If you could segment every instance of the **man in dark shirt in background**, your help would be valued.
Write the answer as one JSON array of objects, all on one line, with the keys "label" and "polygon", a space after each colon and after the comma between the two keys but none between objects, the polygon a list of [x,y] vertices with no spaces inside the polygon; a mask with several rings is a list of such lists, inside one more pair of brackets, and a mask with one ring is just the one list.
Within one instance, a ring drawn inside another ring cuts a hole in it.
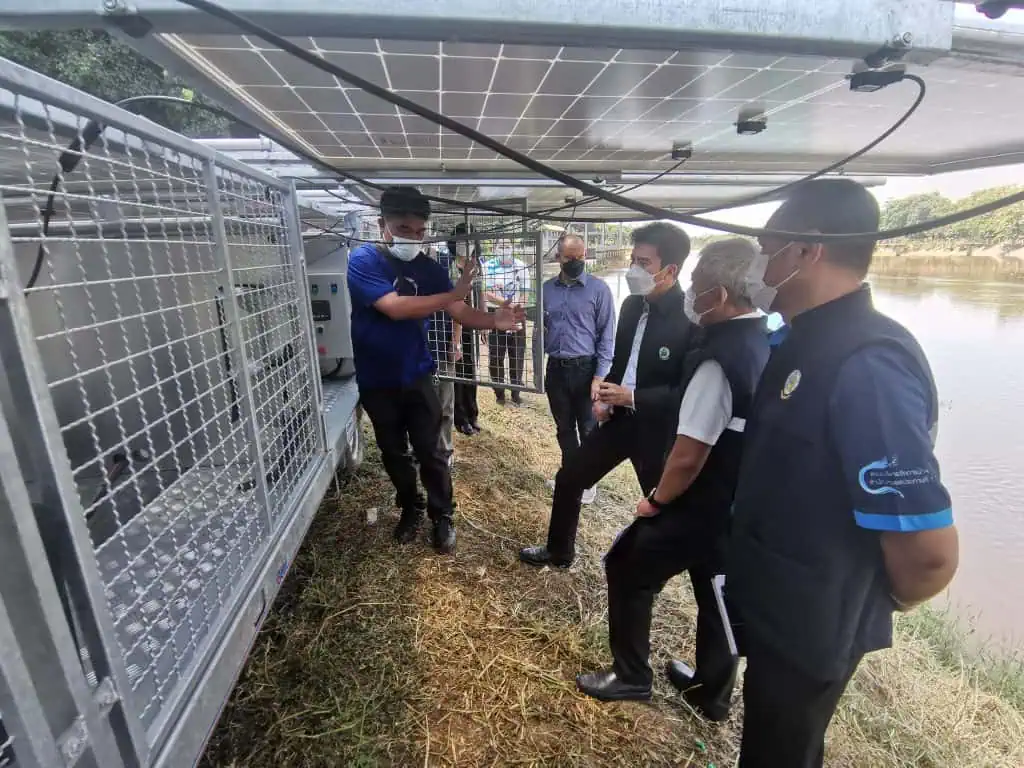
[{"label": "man in dark shirt in background", "polygon": [[[557,245],[557,260],[561,267],[559,275],[546,281],[543,286],[544,328],[544,345],[547,356],[545,385],[564,465],[596,423],[592,405],[598,400],[598,388],[611,368],[615,322],[612,292],[604,281],[585,272],[585,243],[578,235],[565,235]],[[592,503],[595,497],[595,488],[588,488],[583,492],[582,503]],[[554,480],[548,484],[554,489]]]},{"label": "man in dark shirt in background", "polygon": [[[430,320],[428,331],[431,353],[435,360],[437,376],[434,383],[441,407],[440,448],[451,469],[453,462],[454,452],[453,433],[454,429],[455,395],[454,383],[451,378],[455,374],[456,352],[455,340],[456,334],[461,337],[461,325],[454,321],[447,311],[441,310],[433,314]],[[429,247],[427,255],[434,259],[451,278],[453,266],[453,256],[447,252],[442,253],[435,247]],[[449,377],[442,380],[440,376]]]},{"label": "man in dark shirt in background", "polygon": [[[469,437],[482,431],[478,423],[479,412],[477,401],[477,370],[478,346],[484,339],[478,339],[476,332],[471,329],[463,329],[459,323],[453,323],[453,346],[455,363],[454,404],[454,427]],[[460,276],[471,262],[475,265],[480,263],[479,241],[474,240],[448,241],[448,252],[454,255],[454,263]],[[471,307],[484,307],[484,302],[479,275],[465,300]],[[457,237],[475,233],[473,226],[462,223],[455,226],[452,235]]]}]

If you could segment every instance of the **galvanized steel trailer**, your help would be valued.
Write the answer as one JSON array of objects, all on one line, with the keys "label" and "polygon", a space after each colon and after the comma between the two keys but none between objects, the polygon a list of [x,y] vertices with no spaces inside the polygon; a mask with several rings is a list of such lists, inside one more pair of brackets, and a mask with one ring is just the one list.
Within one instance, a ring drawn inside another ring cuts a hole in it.
[{"label": "galvanized steel trailer", "polygon": [[[11,63],[0,61],[0,470],[0,549],[0,710],[18,765],[192,765],[198,756],[335,470],[358,462],[361,449],[354,383],[336,382],[322,387],[313,343],[297,195],[292,185]],[[89,132],[90,120],[103,128],[90,147],[68,153],[69,144]],[[43,266],[33,286],[25,287],[39,258]]]}]

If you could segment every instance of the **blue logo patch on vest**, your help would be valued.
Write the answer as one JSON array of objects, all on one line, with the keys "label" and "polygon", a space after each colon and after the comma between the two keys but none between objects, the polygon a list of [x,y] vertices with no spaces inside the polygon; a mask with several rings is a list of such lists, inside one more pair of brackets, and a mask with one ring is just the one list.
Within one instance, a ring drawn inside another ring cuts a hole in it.
[{"label": "blue logo patch on vest", "polygon": [[670,358],[671,353],[668,347],[663,347],[659,348],[658,354],[660,360],[665,361]]},{"label": "blue logo patch on vest", "polygon": [[779,397],[784,400],[788,399],[799,386],[801,379],[801,373],[799,369],[794,369],[788,376],[785,381]]}]

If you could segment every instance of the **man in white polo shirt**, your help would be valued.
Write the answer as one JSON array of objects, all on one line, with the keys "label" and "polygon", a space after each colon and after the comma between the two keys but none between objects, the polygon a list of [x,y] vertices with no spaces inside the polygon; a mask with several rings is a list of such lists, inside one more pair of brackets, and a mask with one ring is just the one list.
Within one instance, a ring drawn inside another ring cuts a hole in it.
[{"label": "man in white polo shirt", "polygon": [[615,540],[605,560],[609,600],[609,639],[614,662],[611,669],[580,675],[576,680],[581,691],[600,700],[649,700],[653,675],[649,662],[649,635],[654,598],[670,578],[688,570],[698,606],[695,672],[680,662],[671,662],[666,674],[693,707],[712,721],[726,718],[736,674],[737,655],[729,640],[731,629],[724,618],[724,603],[712,580],[724,570],[720,550],[728,531],[730,509],[738,475],[745,423],[758,380],[769,355],[768,333],[762,314],[753,308],[743,280],[759,249],[752,241],[735,238],[712,243],[703,250],[685,299],[688,319],[701,327],[696,346],[687,356],[683,377],[684,387],[675,439],[654,490],[637,504],[635,521]]}]

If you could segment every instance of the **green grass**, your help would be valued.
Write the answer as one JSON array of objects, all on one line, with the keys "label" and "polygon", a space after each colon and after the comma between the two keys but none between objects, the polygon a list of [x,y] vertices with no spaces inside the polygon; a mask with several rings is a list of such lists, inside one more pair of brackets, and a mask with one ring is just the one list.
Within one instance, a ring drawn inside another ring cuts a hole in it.
[{"label": "green grass", "polygon": [[950,673],[967,675],[974,686],[1001,699],[1024,713],[1024,659],[1018,651],[995,647],[972,637],[973,633],[946,610],[934,607],[924,607],[899,618],[899,631],[926,642],[938,660]]},{"label": "green grass", "polygon": [[[390,540],[394,496],[372,445],[363,468],[326,498],[209,745],[203,768],[411,768],[415,766],[529,766],[559,768],[727,768],[736,760],[742,721],[742,694],[738,691],[730,721],[714,726],[698,719],[658,676],[652,704],[602,705],[577,694],[574,674],[608,663],[606,597],[601,557],[615,533],[629,521],[639,490],[629,466],[621,466],[600,483],[598,502],[586,508],[580,527],[577,564],[568,572],[523,568],[515,555],[520,544],[542,541],[552,498],[543,481],[552,476],[560,459],[550,418],[540,397],[521,409],[499,408],[483,392],[480,400],[485,433],[471,438],[457,436],[455,486],[458,499],[459,547],[456,558],[437,557],[424,542],[400,548]],[[869,655],[853,680],[829,732],[826,764],[831,768],[1021,768],[1024,764],[1021,664],[986,651],[968,652],[970,639],[941,611],[925,609],[898,619],[893,650]],[[652,666],[658,670],[671,657],[693,658],[694,604],[687,580],[674,579],[658,599],[652,629]],[[378,508],[379,522],[368,525],[366,510]]]}]

